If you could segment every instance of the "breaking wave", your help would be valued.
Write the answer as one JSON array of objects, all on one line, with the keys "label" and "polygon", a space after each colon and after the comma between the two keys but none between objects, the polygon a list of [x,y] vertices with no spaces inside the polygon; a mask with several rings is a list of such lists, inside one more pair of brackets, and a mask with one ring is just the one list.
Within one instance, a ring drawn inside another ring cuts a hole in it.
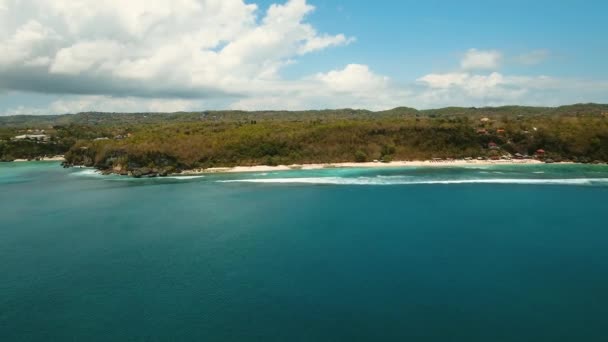
[{"label": "breaking wave", "polygon": [[343,185],[424,185],[441,184],[445,185],[456,184],[513,184],[536,185],[608,185],[608,178],[583,178],[561,179],[509,179],[505,178],[485,179],[461,179],[431,180],[411,179],[411,177],[369,177],[351,178],[329,177],[315,177],[313,178],[283,178],[261,179],[246,179],[224,180],[216,181],[223,183],[267,183],[271,184],[275,183],[280,184],[320,184]]},{"label": "breaking wave", "polygon": [[98,170],[91,168],[84,168],[79,171],[71,173],[71,175],[76,176],[102,176],[102,175]]},{"label": "breaking wave", "polygon": [[202,178],[206,177],[203,175],[193,175],[189,176],[175,176],[159,177],[156,179],[168,179],[185,180],[189,180]]}]

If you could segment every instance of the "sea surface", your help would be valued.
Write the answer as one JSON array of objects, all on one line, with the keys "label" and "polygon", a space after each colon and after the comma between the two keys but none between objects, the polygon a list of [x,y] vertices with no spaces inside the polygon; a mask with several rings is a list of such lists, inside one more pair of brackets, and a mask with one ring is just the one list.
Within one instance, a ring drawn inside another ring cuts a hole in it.
[{"label": "sea surface", "polygon": [[141,179],[99,175],[92,169],[63,169],[55,162],[0,164],[0,341],[518,341],[608,341],[608,166],[536,165],[438,168],[336,169]]}]

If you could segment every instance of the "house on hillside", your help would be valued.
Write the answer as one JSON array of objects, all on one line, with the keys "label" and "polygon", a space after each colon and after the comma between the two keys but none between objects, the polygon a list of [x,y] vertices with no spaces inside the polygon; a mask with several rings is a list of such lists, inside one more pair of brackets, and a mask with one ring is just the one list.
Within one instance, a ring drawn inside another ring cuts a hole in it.
[{"label": "house on hillside", "polygon": [[500,135],[505,134],[506,130],[505,132],[505,129],[497,129],[496,133]]},{"label": "house on hillside", "polygon": [[491,150],[499,150],[500,148],[497,143],[496,143],[492,141],[491,140],[488,144],[488,148]]},{"label": "house on hillside", "polygon": [[497,150],[501,148],[494,142],[490,142],[489,144],[488,142],[488,148],[492,150]]},{"label": "house on hillside", "polygon": [[488,131],[485,129],[477,129],[477,134],[482,135],[488,135]]},{"label": "house on hillside", "polygon": [[486,117],[482,118],[479,120],[483,123],[491,122],[490,121],[490,119]]},{"label": "house on hillside", "polygon": [[50,140],[50,136],[43,134],[27,134],[23,135],[20,135],[16,136],[11,140],[16,141],[24,141],[26,140],[40,142],[45,142]]}]

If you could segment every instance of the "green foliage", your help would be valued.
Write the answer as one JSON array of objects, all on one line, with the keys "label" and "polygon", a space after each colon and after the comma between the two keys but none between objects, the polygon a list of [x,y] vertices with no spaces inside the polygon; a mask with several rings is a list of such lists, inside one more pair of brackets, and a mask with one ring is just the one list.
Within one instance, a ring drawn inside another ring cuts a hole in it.
[{"label": "green foliage", "polygon": [[[230,111],[159,114],[155,113],[122,114],[118,113],[86,113],[58,116],[21,116],[0,118],[0,158],[32,158],[44,155],[65,154],[69,163],[95,166],[101,169],[172,168],[178,169],[243,165],[321,163],[378,160],[417,160],[433,158],[456,158],[484,156],[509,152],[533,155],[537,149],[544,148],[553,159],[574,160],[608,160],[608,105],[581,104],[555,108],[513,106],[492,108],[449,108],[421,111],[403,107],[381,112],[350,109],[294,112],[276,111],[252,112]],[[45,129],[52,138],[48,143],[10,141],[13,136],[22,134],[29,129]],[[500,151],[491,152],[487,147],[491,141],[499,145]],[[479,127],[485,129],[488,134],[478,134]],[[480,122],[483,117],[491,118],[489,122]],[[110,138],[106,140],[94,140],[103,137]]]},{"label": "green foliage", "polygon": [[366,162],[368,157],[366,153],[361,150],[357,150],[355,154],[355,161],[358,162]]}]

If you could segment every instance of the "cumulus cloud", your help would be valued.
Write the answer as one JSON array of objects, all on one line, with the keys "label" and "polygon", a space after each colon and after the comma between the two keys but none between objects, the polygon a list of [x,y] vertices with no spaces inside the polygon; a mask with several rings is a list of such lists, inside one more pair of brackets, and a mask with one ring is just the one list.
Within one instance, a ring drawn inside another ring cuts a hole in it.
[{"label": "cumulus cloud", "polygon": [[303,0],[290,0],[284,3],[271,5],[265,13],[261,13],[256,4],[248,4],[241,0],[132,0],[128,1],[116,0],[97,1],[89,0],[2,0],[0,8],[0,46],[4,47],[0,60],[0,88],[44,93],[152,97],[179,97],[183,98],[248,94],[254,85],[258,87],[277,80],[279,71],[294,58],[330,47],[349,44],[354,39],[343,34],[333,35],[319,32],[304,20],[315,8]]},{"label": "cumulus cloud", "polygon": [[155,99],[132,97],[116,97],[92,95],[86,95],[82,96],[64,96],[54,100],[44,107],[28,106],[21,105],[9,108],[1,113],[0,115],[40,115],[53,114],[74,113],[91,111],[110,112],[169,112],[198,110],[203,107],[204,103],[198,100],[174,99]]},{"label": "cumulus cloud", "polygon": [[[546,76],[507,75],[499,71],[504,58],[501,51],[469,49],[460,60],[460,68],[447,72],[425,74],[414,80],[398,81],[375,71],[373,67],[350,60],[332,70],[317,70],[297,79],[284,79],[281,71],[309,54],[356,42],[349,34],[320,32],[306,20],[315,8],[305,0],[277,0],[265,10],[243,0],[0,0],[0,114],[55,114],[85,111],[172,111],[235,108],[248,110],[277,109],[362,108],[377,110],[406,105],[421,108],[432,108],[455,105],[472,106],[515,104],[558,104],[570,102],[604,100],[608,87],[607,82],[551,78]],[[531,65],[542,62],[549,54],[544,49],[517,56],[517,63]],[[51,100],[32,101],[35,105],[22,104],[28,95],[32,98],[50,96]]]},{"label": "cumulus cloud", "polygon": [[499,51],[493,50],[480,50],[472,48],[467,51],[463,57],[461,61],[461,65],[462,69],[469,70],[491,70],[496,69],[500,66],[503,56]]},{"label": "cumulus cloud", "polygon": [[363,93],[383,89],[387,87],[389,79],[388,77],[374,74],[367,65],[355,64],[349,64],[342,70],[336,70],[325,73],[320,73],[315,76],[314,79],[326,85],[328,89],[337,92],[344,92],[349,93],[358,92]]},{"label": "cumulus cloud", "polygon": [[406,91],[393,83],[389,77],[374,73],[367,65],[357,64],[349,64],[343,68],[315,74],[300,81],[284,84],[284,89],[277,94],[241,99],[230,106],[236,109],[295,109],[318,108],[352,108],[383,109],[393,106],[397,106],[399,102],[405,98],[401,97]]}]

